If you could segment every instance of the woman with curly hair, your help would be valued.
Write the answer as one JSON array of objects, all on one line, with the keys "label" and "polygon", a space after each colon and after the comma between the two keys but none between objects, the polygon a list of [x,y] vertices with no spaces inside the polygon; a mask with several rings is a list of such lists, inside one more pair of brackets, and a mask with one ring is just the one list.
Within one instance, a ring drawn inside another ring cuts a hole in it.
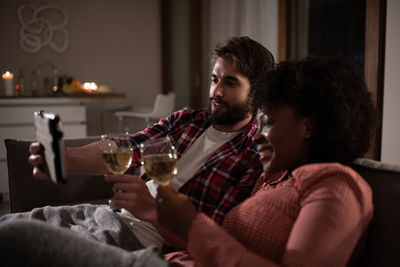
[{"label": "woman with curly hair", "polygon": [[[158,219],[165,226],[186,240],[188,253],[173,253],[166,256],[170,261],[184,265],[213,266],[346,266],[357,243],[371,221],[373,210],[371,189],[358,173],[346,165],[367,152],[375,124],[375,110],[363,79],[352,64],[340,60],[311,57],[304,60],[280,63],[266,78],[268,87],[255,92],[255,101],[260,101],[261,111],[258,115],[259,129],[255,139],[265,172],[259,179],[251,197],[230,211],[220,227],[203,214],[197,212],[185,198],[169,188],[160,187],[158,195]],[[271,181],[271,177],[278,173],[283,173],[278,180]]]}]

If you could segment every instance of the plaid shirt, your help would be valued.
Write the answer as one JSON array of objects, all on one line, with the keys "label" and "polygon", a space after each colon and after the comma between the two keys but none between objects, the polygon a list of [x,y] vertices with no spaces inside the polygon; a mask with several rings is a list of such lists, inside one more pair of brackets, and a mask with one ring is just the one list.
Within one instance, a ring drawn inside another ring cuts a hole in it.
[{"label": "plaid shirt", "polygon": [[[242,133],[220,147],[208,158],[203,166],[194,173],[193,177],[186,182],[179,190],[182,193],[186,194],[196,207],[202,212],[206,214],[218,223],[221,223],[225,215],[229,210],[249,196],[256,181],[262,171],[262,166],[251,138],[256,131],[257,125],[253,120]],[[205,110],[199,110],[195,111],[185,108],[172,114],[165,118],[160,120],[157,124],[133,135],[130,140],[134,145],[134,162],[127,173],[134,173],[135,169],[141,165],[139,144],[150,138],[155,139],[160,137],[169,136],[177,151],[179,158],[211,124],[207,118],[208,112]]]}]

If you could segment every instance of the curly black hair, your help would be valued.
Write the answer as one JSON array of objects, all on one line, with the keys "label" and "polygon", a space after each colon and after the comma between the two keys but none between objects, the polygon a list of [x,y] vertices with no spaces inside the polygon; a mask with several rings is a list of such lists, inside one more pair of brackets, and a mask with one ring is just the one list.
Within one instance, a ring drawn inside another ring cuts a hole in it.
[{"label": "curly black hair", "polygon": [[367,89],[363,76],[354,65],[342,59],[314,57],[309,57],[305,59],[282,62],[266,75],[267,87],[255,90],[253,99],[264,109],[274,111],[285,105],[295,108],[299,115],[311,118],[311,136],[309,140],[310,156],[310,162],[337,162],[348,163],[365,154],[369,149],[377,118],[371,95]]}]

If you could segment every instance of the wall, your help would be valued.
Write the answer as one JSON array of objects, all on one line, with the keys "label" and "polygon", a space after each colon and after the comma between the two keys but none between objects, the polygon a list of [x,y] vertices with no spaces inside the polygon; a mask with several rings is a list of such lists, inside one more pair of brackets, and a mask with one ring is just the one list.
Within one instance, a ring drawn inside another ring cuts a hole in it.
[{"label": "wall", "polygon": [[[248,36],[257,41],[269,49],[276,59],[278,54],[278,0],[251,0],[253,1],[239,0],[234,1],[228,0],[209,0],[203,2],[203,36],[203,54],[208,57],[211,51],[215,48],[215,44],[233,36]],[[210,61],[205,59],[203,67],[203,86],[206,91],[204,103],[208,103],[208,93],[210,82]]]},{"label": "wall", "polygon": [[[156,94],[161,91],[161,53],[159,0],[87,0],[83,1],[69,0],[30,0],[2,0],[0,11],[0,72],[4,73],[8,69],[16,75],[21,67],[24,70],[28,87],[30,83],[30,74],[37,65],[46,62],[51,62],[58,68],[59,74],[71,76],[81,81],[94,81],[99,84],[105,84],[119,92],[125,92],[127,96],[125,100],[117,100],[107,101],[106,108],[124,106],[128,104],[136,106],[152,106]],[[63,8],[67,11],[69,18],[66,28],[69,34],[69,46],[64,53],[57,53],[46,47],[33,54],[25,53],[19,46],[19,38],[20,24],[17,17],[17,8],[22,4],[34,4],[39,7],[48,4],[56,5]],[[0,82],[0,96],[4,91],[4,83]]]},{"label": "wall", "polygon": [[400,37],[398,28],[400,23],[400,1],[396,0],[387,0],[386,40],[385,57],[383,110],[383,119],[381,159],[384,162],[396,164],[400,165],[400,119],[399,121],[400,108],[399,104],[400,100]]},{"label": "wall", "polygon": [[[274,55],[277,59],[278,41],[278,4],[277,0],[262,0],[246,1],[238,0],[234,1],[224,0],[214,0],[212,1],[203,1],[204,14],[203,12],[204,33],[203,53],[205,57],[214,46],[215,42],[223,40],[232,35],[248,35],[266,46]],[[400,1],[396,0],[387,0],[386,49],[385,68],[383,109],[381,161],[400,165],[400,123],[398,118],[400,113],[400,36],[398,33],[398,26],[400,23]],[[204,90],[208,90],[210,66],[207,60],[203,67],[203,80]]]},{"label": "wall", "polygon": [[191,94],[191,87],[192,89],[191,80],[190,51],[190,3],[186,0],[170,0],[170,20],[171,27],[170,32],[171,36],[170,36],[172,44],[171,47],[171,64],[172,64],[170,72],[171,78],[171,88],[176,94],[176,101],[175,106],[177,110],[186,106],[190,106]]},{"label": "wall", "polygon": [[233,36],[246,35],[264,45],[271,51],[275,58],[277,58],[278,42],[278,4],[277,0],[254,0],[250,1],[242,0],[235,1],[225,0],[212,0],[203,12],[208,13],[209,19],[209,23],[208,27],[209,35],[208,47],[212,49],[214,48],[216,43]]}]

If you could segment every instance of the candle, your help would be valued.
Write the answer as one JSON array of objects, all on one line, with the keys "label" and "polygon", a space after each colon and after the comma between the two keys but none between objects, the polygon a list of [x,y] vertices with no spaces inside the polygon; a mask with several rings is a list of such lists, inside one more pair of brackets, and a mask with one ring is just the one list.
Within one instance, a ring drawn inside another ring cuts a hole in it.
[{"label": "candle", "polygon": [[83,85],[83,89],[87,92],[93,92],[97,90],[97,86],[96,83],[92,82],[85,82]]},{"label": "candle", "polygon": [[8,96],[13,96],[13,74],[8,71],[5,72],[7,73],[2,74],[2,77],[4,81],[5,85],[5,95]]}]

